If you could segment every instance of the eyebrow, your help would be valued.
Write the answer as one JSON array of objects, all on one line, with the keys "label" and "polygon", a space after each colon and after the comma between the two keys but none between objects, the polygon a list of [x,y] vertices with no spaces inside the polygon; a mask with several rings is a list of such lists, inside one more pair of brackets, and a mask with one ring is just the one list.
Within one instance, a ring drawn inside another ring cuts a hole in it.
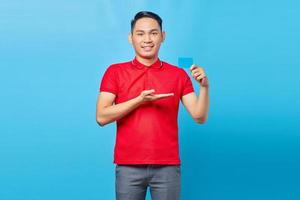
[{"label": "eyebrow", "polygon": [[[159,31],[159,29],[152,29],[147,32],[150,32]],[[135,30],[135,32],[146,32],[148,31],[140,30]]]}]

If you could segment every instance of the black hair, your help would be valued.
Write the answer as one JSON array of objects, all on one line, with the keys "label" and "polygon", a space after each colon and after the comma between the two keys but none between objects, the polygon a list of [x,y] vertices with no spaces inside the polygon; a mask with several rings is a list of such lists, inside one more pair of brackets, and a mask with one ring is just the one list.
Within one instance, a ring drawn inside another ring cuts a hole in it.
[{"label": "black hair", "polygon": [[135,16],[134,19],[131,20],[131,32],[133,32],[134,27],[137,21],[138,20],[145,17],[151,18],[157,21],[160,27],[160,28],[162,32],[162,20],[160,16],[152,12],[148,11],[142,11],[138,12]]}]

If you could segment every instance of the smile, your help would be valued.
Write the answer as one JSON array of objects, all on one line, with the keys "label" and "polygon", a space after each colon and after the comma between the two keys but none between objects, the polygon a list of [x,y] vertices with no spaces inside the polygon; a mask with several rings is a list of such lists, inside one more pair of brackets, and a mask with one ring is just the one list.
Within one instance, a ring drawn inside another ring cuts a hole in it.
[{"label": "smile", "polygon": [[151,49],[155,46],[142,46],[142,48],[146,51],[148,51],[153,50]]}]

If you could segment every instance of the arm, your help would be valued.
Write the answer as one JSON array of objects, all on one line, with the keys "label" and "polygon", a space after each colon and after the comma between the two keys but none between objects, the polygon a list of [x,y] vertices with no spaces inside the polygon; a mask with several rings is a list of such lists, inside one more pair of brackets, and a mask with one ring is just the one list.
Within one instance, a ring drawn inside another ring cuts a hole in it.
[{"label": "arm", "polygon": [[172,93],[168,94],[152,94],[156,91],[152,90],[143,90],[140,95],[134,98],[122,103],[118,104],[114,104],[115,99],[116,95],[112,93],[106,92],[100,92],[97,103],[96,110],[96,120],[99,125],[102,126],[117,120],[125,116],[145,102],[150,101],[158,100],[159,99],[168,97],[173,95]]},{"label": "arm", "polygon": [[141,104],[141,100],[137,97],[126,102],[121,103],[115,105],[114,103],[116,95],[112,93],[106,92],[100,92],[99,96],[98,97],[96,109],[96,119],[97,123],[101,126],[105,125],[121,118],[133,110]]},{"label": "arm", "polygon": [[208,117],[209,103],[209,92],[208,81],[203,68],[193,65],[190,69],[191,72],[193,77],[200,83],[200,93],[198,98],[195,93],[190,93],[183,96],[182,95],[182,99],[181,99],[183,104],[196,122],[199,123],[205,123]]},{"label": "arm", "polygon": [[182,97],[182,102],[185,107],[193,118],[197,123],[205,123],[208,117],[209,103],[209,98],[208,89],[206,88],[202,88],[200,92],[199,96],[198,98],[194,92],[187,94]]}]

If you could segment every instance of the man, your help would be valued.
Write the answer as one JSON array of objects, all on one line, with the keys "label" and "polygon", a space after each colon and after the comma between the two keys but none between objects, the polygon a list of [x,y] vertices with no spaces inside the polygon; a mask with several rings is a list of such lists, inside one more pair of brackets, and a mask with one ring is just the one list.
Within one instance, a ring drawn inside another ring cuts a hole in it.
[{"label": "man", "polygon": [[116,199],[121,200],[144,200],[149,185],[152,200],[176,200],[180,198],[180,163],[178,141],[178,126],[177,122],[178,110],[180,100],[197,123],[203,123],[207,120],[209,106],[208,83],[204,69],[195,65],[190,66],[191,75],[200,83],[200,92],[199,97],[196,96],[190,79],[184,70],[162,61],[158,57],[160,46],[165,38],[165,33],[162,29],[162,20],[157,14],[145,11],[136,14],[131,23],[131,32],[128,37],[129,41],[133,46],[136,54],[134,59],[129,62],[120,63],[109,66],[104,75],[100,87],[100,92],[97,103],[96,120],[101,127],[116,120],[117,126],[116,142],[114,152],[114,162],[116,166]]}]

